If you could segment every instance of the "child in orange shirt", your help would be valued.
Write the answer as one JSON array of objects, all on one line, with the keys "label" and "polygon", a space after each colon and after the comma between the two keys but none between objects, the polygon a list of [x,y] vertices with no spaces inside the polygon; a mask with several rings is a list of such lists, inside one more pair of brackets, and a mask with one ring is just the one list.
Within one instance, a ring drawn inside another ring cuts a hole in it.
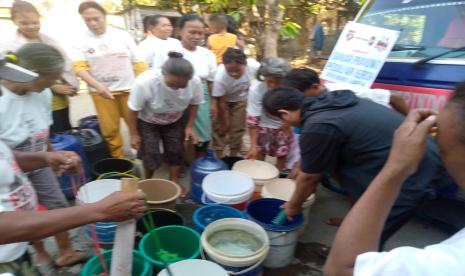
[{"label": "child in orange shirt", "polygon": [[236,35],[228,32],[227,33],[228,21],[225,15],[219,14],[212,14],[209,19],[209,27],[212,33],[208,38],[208,48],[215,54],[216,58],[217,64],[221,64],[223,55],[229,47],[236,47],[238,39]]}]

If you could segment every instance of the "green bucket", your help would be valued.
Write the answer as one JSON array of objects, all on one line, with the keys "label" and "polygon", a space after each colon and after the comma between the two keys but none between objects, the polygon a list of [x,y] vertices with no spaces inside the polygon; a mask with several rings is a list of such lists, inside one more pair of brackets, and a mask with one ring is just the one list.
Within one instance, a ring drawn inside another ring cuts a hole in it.
[{"label": "green bucket", "polygon": [[200,236],[198,232],[188,227],[175,225],[167,226],[154,229],[143,237],[139,245],[139,250],[146,260],[153,264],[158,271],[165,267],[165,264],[156,256],[159,249],[155,240],[154,235],[158,235],[160,243],[163,249],[171,253],[177,254],[181,260],[192,259],[198,258],[200,254]]},{"label": "green bucket", "polygon": [[[153,275],[153,269],[151,265],[143,256],[139,251],[133,250],[133,260],[132,275],[149,276]],[[104,272],[101,263],[99,256],[94,256],[86,263],[81,272],[81,276],[93,276],[98,275]],[[111,268],[111,264],[112,250],[103,251],[103,255],[106,262],[107,268],[110,269]]]}]

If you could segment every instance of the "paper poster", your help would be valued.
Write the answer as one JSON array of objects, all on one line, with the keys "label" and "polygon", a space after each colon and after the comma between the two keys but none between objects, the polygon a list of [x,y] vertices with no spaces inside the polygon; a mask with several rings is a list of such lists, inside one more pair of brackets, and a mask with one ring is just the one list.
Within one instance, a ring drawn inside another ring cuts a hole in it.
[{"label": "paper poster", "polygon": [[395,44],[400,32],[392,30],[371,26],[353,22],[349,22],[344,29],[337,42],[321,75],[321,79],[331,82],[344,83],[349,83],[369,88],[375,80],[394,44]]}]

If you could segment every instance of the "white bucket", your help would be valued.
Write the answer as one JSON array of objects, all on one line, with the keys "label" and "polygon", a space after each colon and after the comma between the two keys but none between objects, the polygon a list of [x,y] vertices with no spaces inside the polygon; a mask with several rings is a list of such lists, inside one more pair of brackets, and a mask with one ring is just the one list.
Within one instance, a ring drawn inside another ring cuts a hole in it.
[{"label": "white bucket", "polygon": [[[201,236],[202,256],[205,259],[209,259],[220,265],[228,271],[229,275],[237,275],[258,276],[262,274],[262,270],[261,265],[267,256],[269,249],[269,240],[266,232],[261,226],[254,222],[248,220],[236,218],[229,218],[216,221],[207,226]],[[261,247],[252,254],[245,256],[230,255],[224,252],[218,250],[211,245],[208,240],[211,235],[221,230],[242,230],[254,235],[261,243]]]},{"label": "white bucket", "polygon": [[[264,198],[273,198],[280,199],[285,201],[289,201],[295,190],[296,186],[295,180],[282,178],[278,178],[270,181],[264,185],[261,196]],[[303,204],[303,210],[302,212],[304,216],[304,226],[307,225],[309,218],[309,213],[311,208],[315,201],[315,194],[311,194]]]},{"label": "white bucket", "polygon": [[248,175],[253,179],[255,186],[255,193],[259,195],[261,194],[262,187],[268,182],[279,177],[279,171],[276,167],[269,163],[264,161],[256,160],[243,160],[236,162],[232,168],[233,171],[237,171],[242,172]]},{"label": "white bucket", "polygon": [[114,192],[121,190],[121,180],[117,179],[103,179],[101,180],[97,180],[87,183],[79,189],[76,198],[79,203],[84,204],[89,203],[93,203],[99,201],[108,196]]},{"label": "white bucket", "polygon": [[[190,259],[191,260],[186,260],[174,263],[168,266],[173,275],[178,276],[205,276],[209,275],[214,276],[228,276],[228,273],[222,267],[215,263],[206,260]],[[161,276],[170,276],[166,268],[156,275]]]},{"label": "white bucket", "polygon": [[244,209],[254,190],[254,185],[252,179],[244,173],[226,170],[224,171],[219,171],[211,173],[204,178],[202,185],[203,195],[202,202],[206,204],[210,202],[222,204],[230,205],[239,209]]},{"label": "white bucket", "polygon": [[[100,180],[97,180],[87,183],[79,189],[76,198],[77,204],[84,204],[93,203],[101,200],[108,196],[114,192],[121,190],[121,180],[117,179],[104,179]],[[88,225],[84,226],[86,235],[92,240],[92,231],[96,231],[95,232],[96,237],[99,244],[113,244],[117,224],[113,222],[99,222],[92,224],[93,226]]]}]

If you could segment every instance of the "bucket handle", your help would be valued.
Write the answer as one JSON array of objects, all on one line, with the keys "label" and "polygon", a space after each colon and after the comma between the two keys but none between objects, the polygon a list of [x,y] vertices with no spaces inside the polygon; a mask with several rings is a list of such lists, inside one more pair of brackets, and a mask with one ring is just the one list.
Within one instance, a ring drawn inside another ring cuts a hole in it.
[{"label": "bucket handle", "polygon": [[[230,271],[225,271],[230,275],[240,275],[245,274],[255,269],[263,263],[267,256],[268,255],[264,255],[261,260],[258,261],[258,262],[251,266],[241,271],[236,272]],[[207,260],[206,256],[205,255],[204,250],[201,249],[201,256],[203,260]]]},{"label": "bucket handle", "polygon": [[281,237],[285,236],[291,232],[281,232],[280,234],[272,238],[269,238],[270,242],[272,240],[274,240]]}]

